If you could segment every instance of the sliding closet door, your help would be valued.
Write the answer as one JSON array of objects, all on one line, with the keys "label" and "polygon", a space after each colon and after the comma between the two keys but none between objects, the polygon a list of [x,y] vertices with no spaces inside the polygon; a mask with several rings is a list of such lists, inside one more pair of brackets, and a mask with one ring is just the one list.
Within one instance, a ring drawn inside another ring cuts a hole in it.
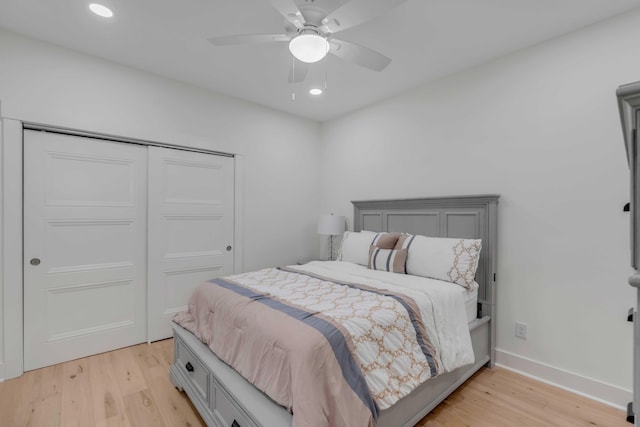
[{"label": "sliding closet door", "polygon": [[146,210],[147,148],[139,146],[98,140],[89,138],[34,131],[24,132],[24,369],[29,370],[142,342],[146,339]]},{"label": "sliding closet door", "polygon": [[170,320],[175,313],[186,309],[189,296],[201,282],[220,276],[233,274],[233,248],[234,158],[155,147],[149,147],[148,304],[149,342],[171,336]]}]

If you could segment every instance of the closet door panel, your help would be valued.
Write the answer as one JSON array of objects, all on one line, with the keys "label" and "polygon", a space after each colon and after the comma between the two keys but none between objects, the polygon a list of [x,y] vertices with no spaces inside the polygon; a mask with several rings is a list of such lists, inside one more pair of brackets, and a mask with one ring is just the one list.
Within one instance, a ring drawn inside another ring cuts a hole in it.
[{"label": "closet door panel", "polygon": [[104,141],[83,137],[25,130],[24,226],[24,367],[29,370],[142,342],[146,336],[146,191],[147,170],[146,147]]},{"label": "closet door panel", "polygon": [[175,313],[186,309],[189,296],[198,284],[212,278],[233,274],[233,216],[234,196],[233,192],[234,158],[158,147],[149,147],[149,199],[148,274],[149,342],[172,336],[169,321]]}]

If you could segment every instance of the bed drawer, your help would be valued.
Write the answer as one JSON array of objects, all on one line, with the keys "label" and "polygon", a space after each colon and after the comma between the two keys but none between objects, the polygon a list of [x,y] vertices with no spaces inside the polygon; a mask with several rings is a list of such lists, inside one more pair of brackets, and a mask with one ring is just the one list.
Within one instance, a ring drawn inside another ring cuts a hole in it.
[{"label": "bed drawer", "polygon": [[221,385],[217,381],[213,380],[212,383],[212,409],[219,422],[226,427],[256,427],[256,424],[244,413]]},{"label": "bed drawer", "polygon": [[209,402],[209,375],[208,371],[200,361],[185,345],[181,340],[176,340],[176,363],[189,379],[204,402]]}]

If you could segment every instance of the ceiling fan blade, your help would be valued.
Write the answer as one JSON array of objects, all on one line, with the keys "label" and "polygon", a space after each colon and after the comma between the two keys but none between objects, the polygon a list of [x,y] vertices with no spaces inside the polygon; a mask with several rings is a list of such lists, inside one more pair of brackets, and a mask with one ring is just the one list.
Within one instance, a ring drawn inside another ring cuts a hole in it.
[{"label": "ceiling fan blade", "polygon": [[392,60],[380,53],[366,47],[358,45],[354,43],[348,42],[342,40],[332,39],[330,42],[330,53],[331,53],[340,58],[351,62],[361,66],[367,68],[377,71],[382,71]]},{"label": "ceiling fan blade", "polygon": [[250,34],[246,35],[233,35],[212,37],[207,40],[216,46],[236,45],[247,44],[257,44],[277,42],[286,42],[291,40],[291,36],[284,34]]},{"label": "ceiling fan blade", "polygon": [[308,73],[309,69],[309,64],[298,60],[294,60],[294,64],[289,70],[288,83],[299,83],[304,81]]},{"label": "ceiling fan blade", "polygon": [[322,22],[324,30],[330,33],[338,32],[365,22],[393,8],[407,0],[351,0],[328,15]]},{"label": "ceiling fan blade", "polygon": [[296,4],[293,0],[269,0],[272,6],[290,22],[298,28],[302,28],[305,23],[305,20],[298,8]]}]

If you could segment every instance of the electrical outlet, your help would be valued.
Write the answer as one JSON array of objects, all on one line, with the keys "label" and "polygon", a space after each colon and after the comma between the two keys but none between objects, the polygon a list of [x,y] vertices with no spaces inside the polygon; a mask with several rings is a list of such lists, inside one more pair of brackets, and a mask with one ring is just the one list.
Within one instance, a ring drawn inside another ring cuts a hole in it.
[{"label": "electrical outlet", "polygon": [[520,322],[516,322],[516,326],[515,335],[520,338],[525,339],[527,338],[527,329],[528,325],[524,323]]}]

